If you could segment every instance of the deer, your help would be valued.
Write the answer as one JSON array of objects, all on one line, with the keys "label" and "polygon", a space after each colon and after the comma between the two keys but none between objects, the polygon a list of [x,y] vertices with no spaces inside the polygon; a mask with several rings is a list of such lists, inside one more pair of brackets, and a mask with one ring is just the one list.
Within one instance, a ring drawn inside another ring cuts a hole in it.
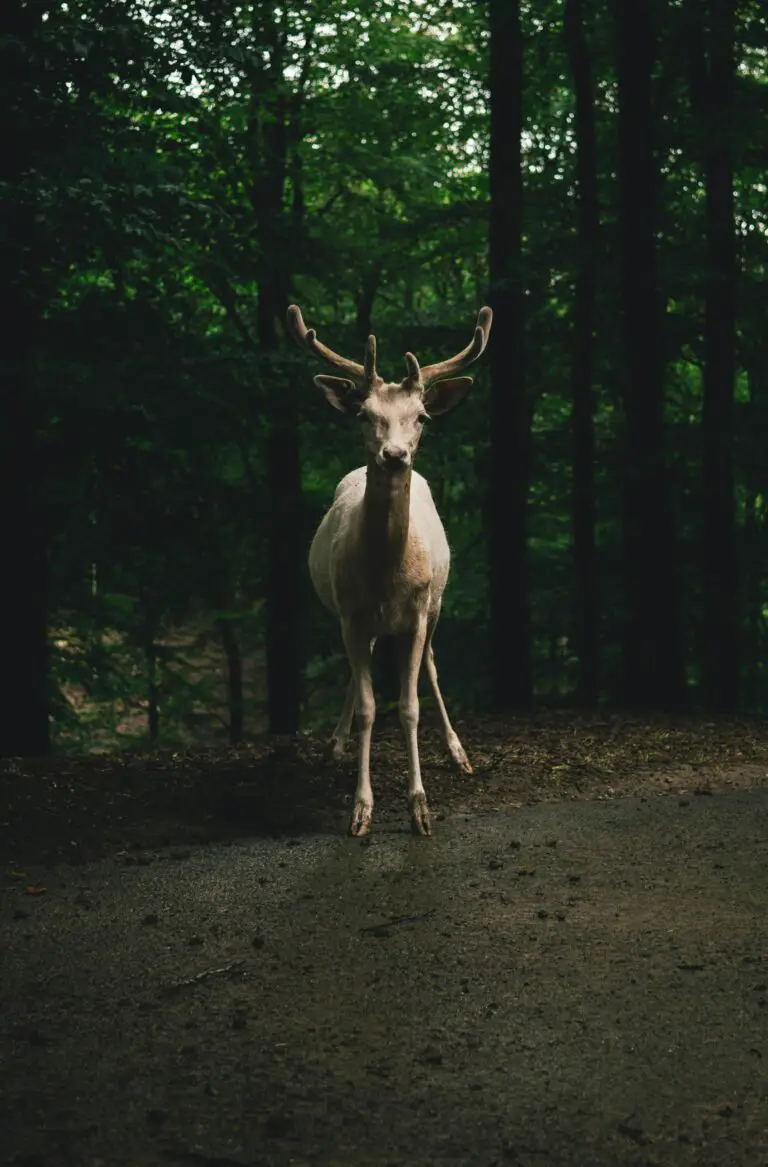
[{"label": "deer", "polygon": [[341,356],[317,339],[316,330],[307,328],[298,305],[290,305],[287,315],[288,330],[298,344],[333,367],[341,376],[315,375],[314,382],[335,409],[360,420],[367,464],[350,472],[339,482],[331,506],[320,523],[309,549],[309,573],[316,593],[323,605],[338,618],[351,673],[342,711],[328,746],[333,760],[343,759],[354,714],[359,728],[358,772],[350,834],[361,838],[373,830],[373,794],[370,772],[371,740],[376,711],[372,680],[372,653],[378,636],[393,636],[397,645],[400,684],[399,717],[405,739],[408,767],[408,806],[413,834],[424,836],[432,834],[431,818],[421,774],[418,744],[419,705],[418,677],[424,663],[441,718],[447,746],[455,764],[466,774],[472,774],[470,762],[449,718],[439,685],[432,643],[450,570],[450,548],[427,480],[412,468],[425,421],[449,412],[465,398],[473,378],[457,375],[478,359],[487,346],[493,315],[489,306],[480,309],[472,341],[454,357],[422,368],[412,352],[405,352],[407,374],[401,382],[385,382],[376,370],[376,336],[367,337],[363,365]]}]

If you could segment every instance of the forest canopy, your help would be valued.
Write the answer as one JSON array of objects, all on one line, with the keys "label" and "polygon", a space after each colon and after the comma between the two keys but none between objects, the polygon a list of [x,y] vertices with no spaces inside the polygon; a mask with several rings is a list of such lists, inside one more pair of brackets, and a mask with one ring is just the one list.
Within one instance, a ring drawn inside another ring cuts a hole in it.
[{"label": "forest canopy", "polygon": [[454,708],[525,708],[532,700],[654,709],[766,710],[768,355],[764,319],[768,158],[768,16],[757,0],[541,0],[293,0],[234,4],[224,0],[7,0],[0,15],[0,92],[4,338],[1,355],[0,488],[8,533],[4,579],[10,689],[0,708],[0,754],[11,755],[206,741],[317,728],[334,718],[349,676],[336,625],[313,597],[305,568],[308,544],[342,474],[365,460],[356,424],[333,413],[311,381],[318,368],[286,335],[285,308],[294,301],[330,345],[361,361],[366,335],[376,333],[383,374],[402,377],[406,350],[435,361],[466,345],[479,307],[494,307],[494,332],[465,406],[426,435],[417,467],[429,480],[452,547],[453,565],[436,642],[443,688]]}]

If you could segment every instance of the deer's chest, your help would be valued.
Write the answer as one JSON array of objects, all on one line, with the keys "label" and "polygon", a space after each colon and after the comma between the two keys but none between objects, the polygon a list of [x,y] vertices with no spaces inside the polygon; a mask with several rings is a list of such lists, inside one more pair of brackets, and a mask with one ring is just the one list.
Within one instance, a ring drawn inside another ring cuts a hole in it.
[{"label": "deer's chest", "polygon": [[350,547],[349,553],[338,558],[334,575],[334,590],[337,609],[344,617],[364,626],[374,635],[391,635],[409,630],[429,605],[432,573],[429,557],[423,545],[416,535],[409,535],[405,547],[395,555],[382,548],[380,554],[370,547]]}]

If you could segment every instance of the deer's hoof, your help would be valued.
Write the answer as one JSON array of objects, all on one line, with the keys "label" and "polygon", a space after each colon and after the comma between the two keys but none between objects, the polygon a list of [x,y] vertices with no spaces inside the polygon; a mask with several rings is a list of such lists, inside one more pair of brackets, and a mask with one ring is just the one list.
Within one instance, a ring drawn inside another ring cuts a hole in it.
[{"label": "deer's hoof", "polygon": [[409,808],[410,812],[412,833],[419,836],[428,836],[432,834],[431,818],[425,794],[421,792],[412,796],[409,800]]},{"label": "deer's hoof", "polygon": [[357,801],[350,826],[350,835],[354,837],[363,837],[369,835],[372,830],[372,807]]},{"label": "deer's hoof", "polygon": [[456,737],[455,740],[449,742],[449,749],[457,768],[466,774],[472,774],[473,770],[466,753],[457,737]]},{"label": "deer's hoof", "polygon": [[346,744],[345,740],[333,737],[327,744],[325,749],[325,753],[327,760],[337,762],[344,759],[346,751]]}]

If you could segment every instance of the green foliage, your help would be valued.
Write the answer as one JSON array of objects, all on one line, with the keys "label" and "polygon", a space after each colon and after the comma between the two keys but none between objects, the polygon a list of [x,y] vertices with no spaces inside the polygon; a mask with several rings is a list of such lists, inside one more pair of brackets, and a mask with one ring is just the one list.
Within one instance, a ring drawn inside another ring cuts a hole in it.
[{"label": "green foliage", "polygon": [[[275,244],[291,274],[291,296],[334,346],[357,354],[371,325],[378,335],[383,369],[394,376],[408,347],[425,360],[462,346],[486,289],[488,111],[485,7],[466,0],[287,0],[283,5],[180,0],[73,0],[50,8],[25,41],[7,35],[0,44],[3,67],[19,76],[12,107],[23,146],[16,171],[0,184],[7,215],[2,243],[40,321],[32,368],[37,425],[54,471],[44,489],[53,529],[51,610],[57,744],[62,749],[103,747],[120,739],[121,711],[147,701],[148,652],[157,663],[162,734],[193,735],[194,708],[212,709],[204,732],[223,732],[224,689],[214,667],[190,668],[181,649],[163,643],[174,630],[232,622],[253,665],[246,679],[247,729],[259,729],[265,695],[260,661],[268,515],[264,453],[276,394],[292,394],[300,403],[304,513],[300,520],[307,542],[341,475],[362,458],[354,426],[331,414],[313,388],[306,360],[291,352],[266,357],[255,342],[258,287],[271,276],[257,229],[272,134],[287,134],[287,170]],[[557,700],[573,689],[569,371],[574,260],[573,107],[559,4],[526,7],[526,263],[530,380],[535,398],[530,550],[537,689]],[[682,545],[694,542],[700,521],[698,487],[702,305],[700,285],[703,185],[694,150],[697,130],[679,57],[684,9],[667,6],[657,93],[665,111],[662,278],[667,300],[667,432]],[[738,498],[751,632],[765,644],[767,567],[765,498],[766,359],[762,305],[767,266],[764,145],[768,128],[764,68],[768,23],[759,5],[741,5],[737,195],[741,250]],[[486,628],[487,372],[482,368],[465,408],[426,438],[422,458],[452,542],[454,567],[438,639],[442,676],[455,704],[469,706],[487,699],[483,638]],[[597,364],[599,529],[608,689],[620,624],[617,441],[620,434],[615,266],[614,69],[603,4],[588,5],[596,76],[603,231]],[[307,623],[308,722],[323,720],[343,690],[346,675],[335,628],[314,609]],[[695,563],[681,564],[694,636],[699,587]],[[768,698],[762,670],[753,697],[762,708]]]}]

